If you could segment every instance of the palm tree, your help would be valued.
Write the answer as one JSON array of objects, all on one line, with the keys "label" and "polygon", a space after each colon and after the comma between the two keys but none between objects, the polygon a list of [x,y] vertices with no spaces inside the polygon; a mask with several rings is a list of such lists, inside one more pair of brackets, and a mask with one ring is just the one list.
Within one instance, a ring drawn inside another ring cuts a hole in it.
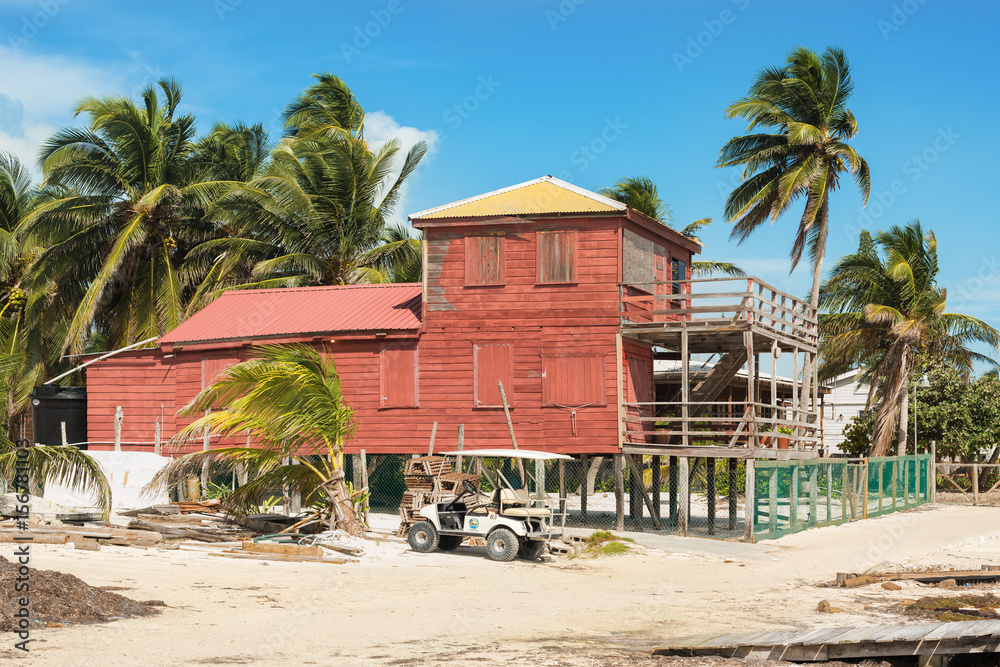
[{"label": "palm tree", "polygon": [[[660,197],[655,183],[647,177],[628,177],[620,179],[613,187],[599,189],[599,194],[622,203],[667,227],[674,220],[668,206]],[[743,277],[747,274],[737,266],[731,263],[715,261],[695,261],[691,263],[692,274],[696,276],[710,277],[716,273],[737,277]],[[712,218],[704,218],[692,222],[681,230],[680,234],[699,241],[697,234],[700,229],[712,222]]]},{"label": "palm tree", "polygon": [[233,470],[241,465],[252,481],[237,488],[226,499],[227,507],[237,513],[250,513],[278,488],[286,487],[301,496],[306,505],[330,509],[330,528],[339,527],[363,538],[364,529],[353,508],[342,470],[343,447],[353,433],[353,410],[344,404],[339,379],[332,359],[308,345],[266,345],[255,348],[260,357],[227,368],[215,383],[205,389],[179,412],[184,416],[203,415],[174,436],[172,442],[179,443],[201,435],[206,430],[223,436],[249,433],[259,444],[255,447],[226,447],[188,454],[176,459],[160,472],[150,486],[157,489],[200,471],[206,462],[218,468]]},{"label": "palm tree", "polygon": [[[764,68],[754,80],[746,96],[727,107],[726,117],[746,119],[748,134],[731,139],[720,150],[717,167],[743,166],[742,182],[728,195],[725,206],[725,219],[735,223],[730,236],[742,243],[767,222],[777,220],[800,197],[806,201],[791,250],[791,270],[795,268],[807,248],[813,265],[813,280],[810,302],[814,309],[818,305],[829,220],[829,195],[838,188],[841,174],[850,171],[866,205],[870,191],[869,165],[848,142],[857,134],[858,124],[847,104],[853,89],[848,61],[840,49],[828,47],[821,56],[800,46],[789,54],[783,67]],[[812,360],[807,353],[803,369],[802,403],[808,406],[811,386]],[[771,132],[753,132],[759,128]]]},{"label": "palm tree", "polygon": [[209,213],[234,231],[233,238],[215,239],[198,248],[191,259],[224,259],[226,266],[218,271],[214,288],[344,284],[362,282],[385,282],[391,279],[390,266],[403,266],[412,261],[415,246],[408,234],[401,236],[390,230],[387,220],[398,204],[403,185],[424,156],[428,147],[421,141],[406,154],[396,174],[398,142],[390,141],[373,151],[364,138],[364,113],[344,81],[325,73],[286,109],[286,137],[277,144],[262,174],[246,184],[232,186],[215,204]]},{"label": "palm tree", "polygon": [[221,185],[202,182],[193,161],[195,117],[176,113],[182,96],[179,83],[165,78],[157,83],[163,99],[152,85],[144,89],[139,102],[123,97],[87,98],[78,105],[75,113],[89,116],[85,128],[66,128],[56,133],[42,146],[39,163],[45,175],[44,186],[59,192],[28,215],[24,223],[30,240],[44,248],[34,265],[29,285],[37,291],[81,289],[76,308],[70,320],[63,349],[80,353],[95,327],[106,333],[112,346],[121,346],[161,334],[177,326],[183,318],[186,297],[181,268],[188,249],[216,233],[218,228],[204,217],[204,210]]},{"label": "palm tree", "polygon": [[970,371],[974,362],[989,360],[969,348],[970,344],[980,342],[996,348],[1000,340],[1000,333],[983,321],[964,315],[945,312],[947,292],[936,284],[938,269],[937,246],[933,231],[924,232],[918,220],[904,227],[895,226],[872,237],[868,232],[862,232],[858,251],[843,258],[834,267],[831,277],[822,284],[819,304],[830,312],[820,316],[821,350],[824,362],[820,370],[821,377],[830,378],[850,368],[863,368],[858,380],[870,384],[868,408],[877,407],[871,456],[883,456],[889,451],[894,431],[897,439],[897,455],[906,452],[908,403],[910,380],[921,359],[939,359],[957,368]]}]

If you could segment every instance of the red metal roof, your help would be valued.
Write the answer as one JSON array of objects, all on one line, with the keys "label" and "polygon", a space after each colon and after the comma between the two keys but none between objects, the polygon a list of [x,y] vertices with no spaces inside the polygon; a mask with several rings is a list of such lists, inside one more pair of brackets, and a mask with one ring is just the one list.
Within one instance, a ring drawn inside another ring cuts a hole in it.
[{"label": "red metal roof", "polygon": [[386,330],[410,330],[420,328],[421,284],[399,284],[269,289],[265,290],[230,290],[160,339],[160,344],[170,344],[353,331]]}]

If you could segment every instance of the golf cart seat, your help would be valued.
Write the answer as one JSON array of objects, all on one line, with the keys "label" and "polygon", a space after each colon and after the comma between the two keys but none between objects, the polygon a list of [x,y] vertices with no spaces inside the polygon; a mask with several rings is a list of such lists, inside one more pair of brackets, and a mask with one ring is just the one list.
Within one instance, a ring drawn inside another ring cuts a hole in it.
[{"label": "golf cart seat", "polygon": [[514,489],[502,488],[500,495],[500,501],[505,506],[512,506],[516,505],[525,506],[530,502],[530,497],[529,492],[525,489]]},{"label": "golf cart seat", "polygon": [[550,510],[547,508],[509,507],[505,507],[501,513],[504,516],[524,518],[531,517],[550,517]]}]

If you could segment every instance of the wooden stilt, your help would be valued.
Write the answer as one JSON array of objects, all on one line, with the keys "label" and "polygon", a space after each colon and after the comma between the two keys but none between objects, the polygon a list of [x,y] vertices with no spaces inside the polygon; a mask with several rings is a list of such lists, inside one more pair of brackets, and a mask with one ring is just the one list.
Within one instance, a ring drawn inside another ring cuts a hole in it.
[{"label": "wooden stilt", "polygon": [[[643,511],[641,498],[637,487],[642,487],[641,475],[637,483],[634,474],[627,474],[625,478],[626,489],[629,496],[629,514],[633,527],[637,528],[641,527]],[[631,455],[624,454],[625,467],[631,468],[633,464]]]},{"label": "wooden stilt", "polygon": [[753,458],[746,459],[745,484],[745,497],[744,506],[745,524],[744,541],[754,543],[755,535],[756,513],[755,484],[755,463]]},{"label": "wooden stilt", "polygon": [[624,530],[624,490],[623,467],[623,454],[618,453],[613,456],[614,467],[615,489],[616,513],[616,528],[619,532]]},{"label": "wooden stilt", "polygon": [[364,501],[363,510],[364,520],[366,524],[368,521],[370,505],[369,505],[370,491],[369,484],[366,449],[361,449],[359,454],[361,473],[361,489],[368,489],[369,495]]},{"label": "wooden stilt", "polygon": [[679,477],[678,456],[669,456],[669,477],[669,514],[671,526],[678,526],[678,481]]},{"label": "wooden stilt", "polygon": [[690,491],[689,468],[689,458],[685,456],[679,457],[679,470],[678,475],[680,487],[679,490],[680,499],[677,517],[678,531],[680,535],[687,536],[688,531]]},{"label": "wooden stilt", "polygon": [[655,454],[651,459],[651,493],[653,508],[652,513],[655,518],[654,523],[658,522],[661,518],[661,512],[660,493],[662,481],[661,480],[661,456]]},{"label": "wooden stilt", "polygon": [[735,458],[728,458],[728,487],[729,491],[728,498],[728,526],[729,530],[735,530],[737,521],[737,507],[739,490],[738,487],[738,460]]},{"label": "wooden stilt", "polygon": [[717,498],[716,489],[716,483],[715,458],[706,458],[706,474],[707,490],[708,512],[708,534],[715,535],[716,513],[716,502]]},{"label": "wooden stilt", "polygon": [[[630,455],[624,455],[631,472],[631,480],[632,486],[631,493],[639,497],[649,510],[653,519],[654,527],[658,530],[662,529],[659,519],[653,509],[653,504],[644,487],[641,468],[636,464],[634,458]],[[640,515],[640,524],[641,522],[641,513]]]},{"label": "wooden stilt", "polygon": [[589,472],[588,455],[585,454],[581,455],[582,471],[580,489],[581,519],[585,524],[587,520],[588,481],[589,477]]}]

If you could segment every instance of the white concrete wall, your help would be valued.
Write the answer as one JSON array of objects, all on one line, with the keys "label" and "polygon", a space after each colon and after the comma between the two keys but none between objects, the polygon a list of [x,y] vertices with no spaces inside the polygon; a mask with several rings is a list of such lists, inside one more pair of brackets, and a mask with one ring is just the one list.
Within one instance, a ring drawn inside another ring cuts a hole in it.
[{"label": "white concrete wall", "polygon": [[[88,451],[87,453],[98,462],[104,471],[112,490],[112,504],[115,509],[129,509],[149,506],[155,504],[165,504],[169,502],[166,491],[156,495],[143,494],[142,489],[171,459],[151,453],[141,452]],[[95,498],[56,484],[46,483],[44,496],[46,500],[66,508],[87,508],[95,506]]]}]

